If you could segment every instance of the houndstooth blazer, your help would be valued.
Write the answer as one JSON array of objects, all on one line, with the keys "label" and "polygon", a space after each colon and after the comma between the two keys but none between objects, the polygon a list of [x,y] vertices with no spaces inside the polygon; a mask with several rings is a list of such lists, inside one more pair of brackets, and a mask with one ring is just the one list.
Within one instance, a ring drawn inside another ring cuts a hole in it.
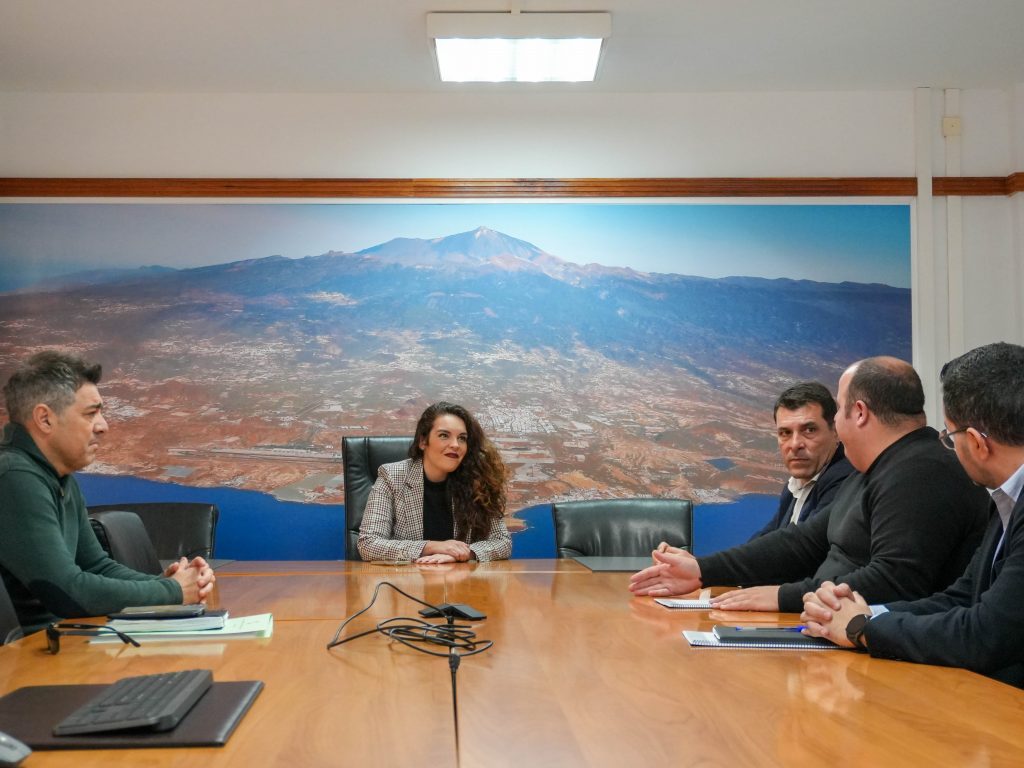
[{"label": "houndstooth blazer", "polygon": [[[423,538],[423,465],[421,460],[408,459],[400,462],[385,464],[379,468],[378,477],[371,490],[362,519],[358,541],[358,549],[363,560],[413,560],[420,557],[426,542]],[[488,538],[469,544],[477,561],[507,559],[511,553],[511,539],[502,517],[492,520]],[[457,539],[468,541],[456,527],[454,534]]]}]

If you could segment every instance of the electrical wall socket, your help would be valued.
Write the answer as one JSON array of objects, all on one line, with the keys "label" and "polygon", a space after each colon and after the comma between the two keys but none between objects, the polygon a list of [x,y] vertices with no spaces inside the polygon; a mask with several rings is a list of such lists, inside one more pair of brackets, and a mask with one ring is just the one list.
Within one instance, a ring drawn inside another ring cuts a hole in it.
[{"label": "electrical wall socket", "polygon": [[942,135],[945,137],[957,137],[961,136],[962,126],[960,117],[943,117],[942,122]]}]

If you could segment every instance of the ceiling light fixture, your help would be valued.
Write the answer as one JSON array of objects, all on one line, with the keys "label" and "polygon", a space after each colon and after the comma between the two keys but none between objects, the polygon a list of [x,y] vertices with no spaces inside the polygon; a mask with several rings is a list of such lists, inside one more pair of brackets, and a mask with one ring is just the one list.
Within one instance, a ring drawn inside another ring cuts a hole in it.
[{"label": "ceiling light fixture", "polygon": [[427,33],[434,41],[439,73],[443,82],[585,82],[594,80],[603,42],[611,34],[611,14],[595,12],[513,12],[436,12],[427,14]]}]

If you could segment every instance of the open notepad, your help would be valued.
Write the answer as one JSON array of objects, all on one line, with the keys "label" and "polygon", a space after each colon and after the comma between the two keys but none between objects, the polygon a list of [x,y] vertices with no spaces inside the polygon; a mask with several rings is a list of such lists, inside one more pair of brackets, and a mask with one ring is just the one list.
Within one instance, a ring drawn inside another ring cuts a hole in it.
[{"label": "open notepad", "polygon": [[827,639],[808,636],[788,628],[775,627],[769,628],[754,628],[750,627],[740,628],[716,625],[711,632],[704,632],[685,630],[682,634],[691,646],[698,647],[797,650],[845,650]]}]

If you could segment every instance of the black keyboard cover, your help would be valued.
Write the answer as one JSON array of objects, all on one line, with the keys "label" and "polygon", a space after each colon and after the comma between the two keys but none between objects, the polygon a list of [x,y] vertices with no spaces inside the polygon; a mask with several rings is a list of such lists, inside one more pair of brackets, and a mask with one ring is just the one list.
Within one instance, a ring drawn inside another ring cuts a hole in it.
[{"label": "black keyboard cover", "polygon": [[197,669],[124,678],[111,684],[96,696],[56,725],[53,732],[56,736],[138,729],[165,731],[174,728],[211,686],[213,681],[211,670]]}]

